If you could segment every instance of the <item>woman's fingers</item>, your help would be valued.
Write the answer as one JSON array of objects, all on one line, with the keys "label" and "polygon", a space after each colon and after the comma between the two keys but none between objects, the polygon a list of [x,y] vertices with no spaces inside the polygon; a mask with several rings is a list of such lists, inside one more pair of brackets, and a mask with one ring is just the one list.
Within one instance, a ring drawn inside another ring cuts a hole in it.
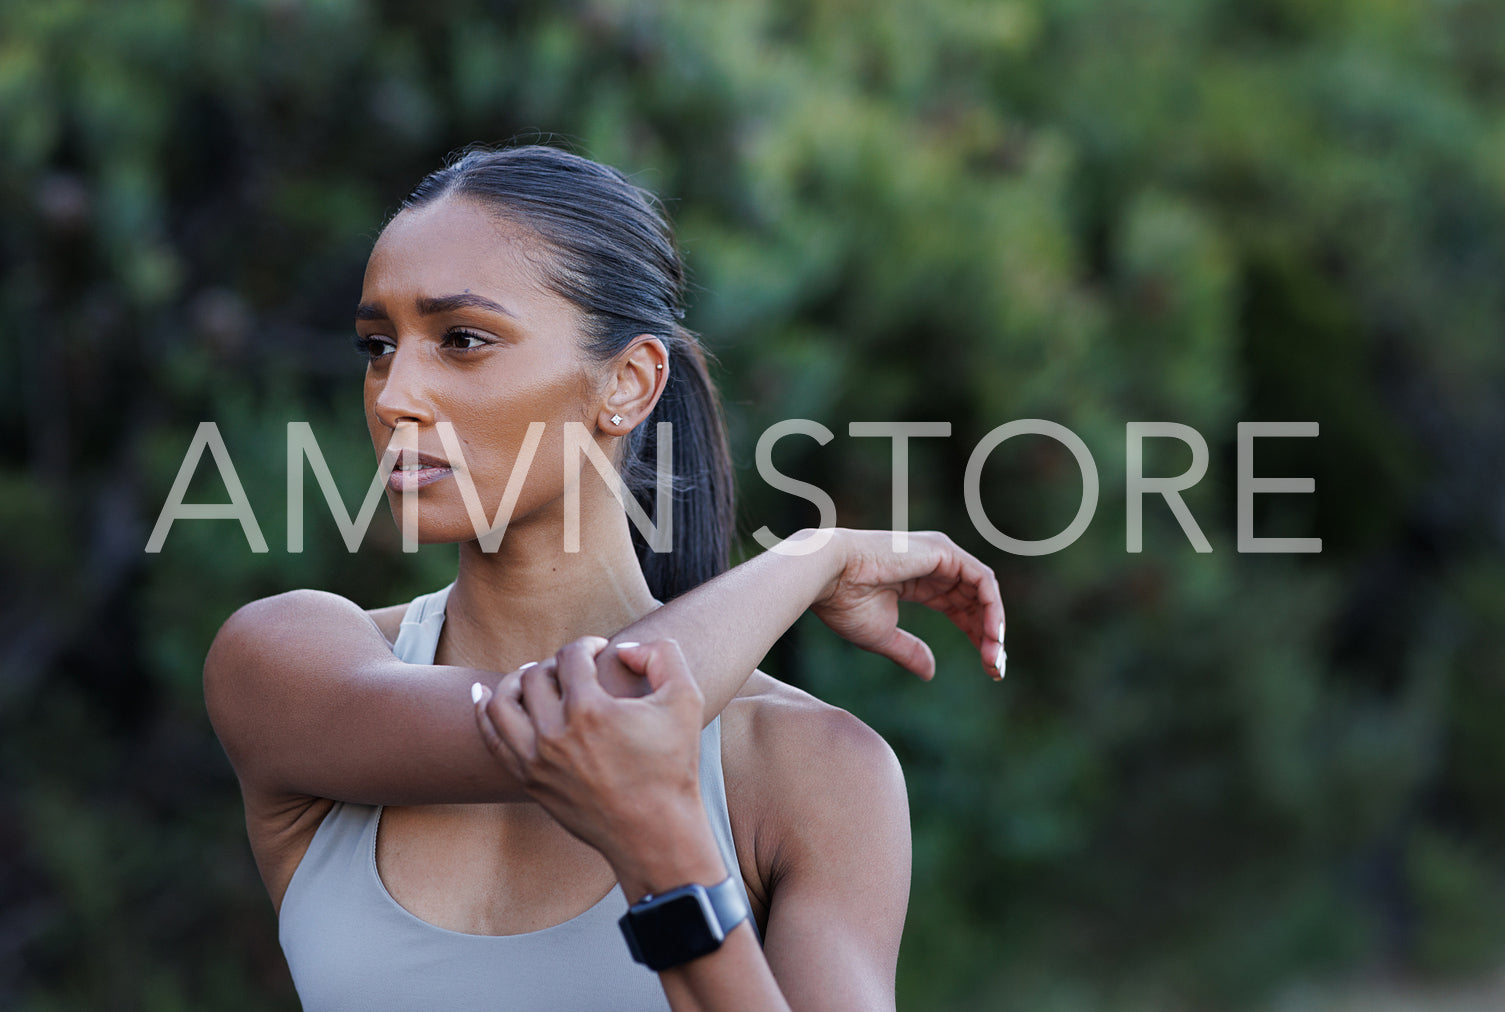
[{"label": "woman's fingers", "polygon": [[550,736],[558,733],[564,722],[561,692],[555,675],[556,663],[552,660],[529,666],[521,672],[521,689],[520,702],[535,730],[541,735]]},{"label": "woman's fingers", "polygon": [[532,723],[520,704],[520,683],[515,679],[510,680],[504,679],[495,692],[481,688],[480,699],[476,699],[475,685],[472,689],[478,727],[488,749],[520,782],[526,779],[523,770],[524,763],[536,754],[536,737]]},{"label": "woman's fingers", "polygon": [[996,678],[1000,677],[997,670],[999,653],[1004,641],[1006,617],[996,579],[989,571],[985,571],[975,585],[960,585],[947,596],[946,610],[954,623],[965,632],[978,650],[984,667]]},{"label": "woman's fingers", "polygon": [[473,708],[478,728],[487,749],[509,772],[513,777],[521,781],[521,770],[517,755],[498,732],[488,709],[495,693],[478,682],[472,685]]},{"label": "woman's fingers", "polygon": [[651,692],[647,699],[674,704],[682,700],[688,708],[699,714],[703,705],[703,695],[692,675],[677,640],[664,639],[644,644],[618,644],[618,655],[624,665],[647,679]]},{"label": "woman's fingers", "polygon": [[606,647],[607,641],[599,637],[587,637],[569,644],[556,654],[558,684],[566,719],[581,707],[608,695],[600,684],[597,668],[597,658]]},{"label": "woman's fingers", "polygon": [[1002,659],[1006,618],[996,574],[978,559],[944,539],[938,546],[944,559],[932,575],[948,583],[937,595],[923,602],[945,613],[977,648],[983,667],[996,680],[1001,679],[1004,663]]},{"label": "woman's fingers", "polygon": [[925,642],[913,634],[896,627],[888,639],[880,645],[873,648],[873,651],[890,659],[927,682],[934,677],[936,665],[932,650]]},{"label": "woman's fingers", "polygon": [[928,682],[936,676],[936,656],[929,644],[911,632],[895,628],[894,633],[883,648],[883,652],[897,664]]},{"label": "woman's fingers", "polygon": [[954,568],[954,583],[942,596],[942,608],[979,650],[983,666],[995,680],[1000,679],[1005,665],[1003,644],[1006,622],[999,584],[994,571],[974,556],[958,547],[946,537],[937,533],[934,547],[951,565],[942,564],[937,570]]},{"label": "woman's fingers", "polygon": [[991,570],[986,570],[978,588],[981,605],[980,614],[982,629],[980,646],[984,665],[995,679],[1001,680],[1004,672],[1004,639],[1006,627],[1006,617],[996,576]]},{"label": "woman's fingers", "polygon": [[512,765],[510,751],[500,737],[486,709],[494,692],[476,681],[471,688],[473,709],[478,729],[487,748],[494,757],[508,765]]}]

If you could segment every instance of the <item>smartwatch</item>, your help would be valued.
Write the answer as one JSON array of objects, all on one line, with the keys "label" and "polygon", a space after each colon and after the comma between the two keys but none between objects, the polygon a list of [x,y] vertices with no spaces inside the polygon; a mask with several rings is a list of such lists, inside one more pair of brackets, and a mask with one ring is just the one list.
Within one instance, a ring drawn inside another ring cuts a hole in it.
[{"label": "smartwatch", "polygon": [[718,884],[708,887],[697,884],[685,885],[660,894],[644,896],[620,918],[619,924],[633,959],[656,972],[676,967],[717,950],[729,932],[751,914],[739,882],[732,875]]}]

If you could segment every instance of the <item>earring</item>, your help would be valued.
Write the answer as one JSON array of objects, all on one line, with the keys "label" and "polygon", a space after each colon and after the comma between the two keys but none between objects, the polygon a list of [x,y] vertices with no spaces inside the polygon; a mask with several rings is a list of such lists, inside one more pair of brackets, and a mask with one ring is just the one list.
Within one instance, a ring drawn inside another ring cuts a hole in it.
[{"label": "earring", "polygon": [[662,363],[658,363],[655,370],[662,371],[664,367]]},{"label": "earring", "polygon": [[619,414],[614,414],[610,420],[613,425],[620,425],[624,419]]}]

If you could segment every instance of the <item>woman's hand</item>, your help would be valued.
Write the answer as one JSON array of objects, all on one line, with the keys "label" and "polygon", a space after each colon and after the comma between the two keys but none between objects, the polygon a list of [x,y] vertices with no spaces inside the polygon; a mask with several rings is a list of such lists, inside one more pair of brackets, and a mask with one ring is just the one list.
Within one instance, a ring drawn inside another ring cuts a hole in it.
[{"label": "woman's hand", "polygon": [[[591,636],[566,645],[555,657],[507,675],[491,693],[477,684],[476,720],[489,750],[561,825],[603,854],[615,869],[629,897],[694,881],[713,883],[726,875],[701,803],[699,787],[699,739],[703,699],[675,640],[621,644],[609,649],[606,640]],[[616,698],[601,688],[597,669],[613,652],[617,661],[647,679],[651,693],[637,698]]]},{"label": "woman's hand", "polygon": [[981,655],[983,664],[995,680],[1002,679],[1007,656],[1003,646],[1005,619],[996,577],[988,567],[939,532],[908,533],[907,551],[895,551],[892,532],[842,529],[827,549],[841,552],[842,566],[810,608],[833,631],[861,647],[889,658],[924,679],[934,677],[935,659],[927,643],[898,627],[898,601],[909,601],[943,613],[968,636]]}]

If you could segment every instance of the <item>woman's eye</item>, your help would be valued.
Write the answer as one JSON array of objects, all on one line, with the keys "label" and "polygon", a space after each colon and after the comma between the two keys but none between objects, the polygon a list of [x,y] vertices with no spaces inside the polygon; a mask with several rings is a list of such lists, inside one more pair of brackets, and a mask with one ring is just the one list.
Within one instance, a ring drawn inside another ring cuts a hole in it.
[{"label": "woman's eye", "polygon": [[478,335],[466,331],[457,330],[448,332],[445,336],[445,342],[455,348],[464,351],[471,350],[485,346],[490,342]]},{"label": "woman's eye", "polygon": [[396,350],[391,342],[383,339],[361,335],[357,335],[354,340],[355,347],[369,359],[374,360],[385,356]]}]

